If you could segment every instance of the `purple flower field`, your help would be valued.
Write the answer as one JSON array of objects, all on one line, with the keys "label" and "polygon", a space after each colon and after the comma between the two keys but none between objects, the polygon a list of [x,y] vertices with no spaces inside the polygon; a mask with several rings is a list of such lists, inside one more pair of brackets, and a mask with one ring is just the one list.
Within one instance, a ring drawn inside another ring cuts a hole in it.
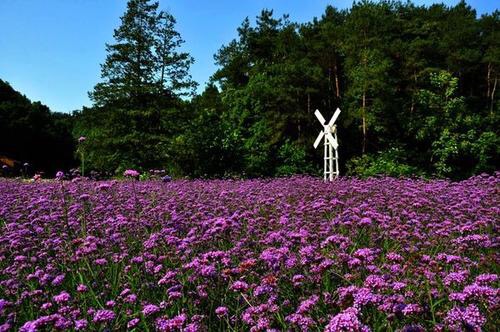
[{"label": "purple flower field", "polygon": [[446,181],[380,178],[367,180],[343,179],[327,184],[318,179],[307,177],[268,180],[158,181],[57,181],[42,183],[27,183],[11,180],[0,180],[0,331],[14,330],[29,331],[43,330],[232,331],[494,331],[500,324],[499,257],[500,173],[493,176],[480,176],[456,183]]}]

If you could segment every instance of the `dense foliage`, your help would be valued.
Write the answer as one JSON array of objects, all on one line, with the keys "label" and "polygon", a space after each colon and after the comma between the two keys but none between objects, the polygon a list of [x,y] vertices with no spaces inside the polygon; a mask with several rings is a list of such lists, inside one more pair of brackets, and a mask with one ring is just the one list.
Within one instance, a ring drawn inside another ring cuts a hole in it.
[{"label": "dense foliage", "polygon": [[[299,173],[315,173],[321,168],[322,152],[313,150],[312,143],[320,128],[313,114],[316,108],[329,118],[337,106],[343,110],[338,122],[342,173],[365,175],[383,174],[400,175],[414,174],[455,178],[465,178],[473,174],[495,171],[500,161],[498,82],[500,75],[500,11],[478,17],[475,11],[463,1],[452,7],[438,4],[427,7],[396,1],[358,1],[347,11],[328,6],[322,16],[301,24],[291,22],[287,16],[276,18],[271,10],[263,10],[254,23],[247,17],[237,30],[237,38],[220,48],[215,57],[218,69],[202,94],[188,99],[194,85],[188,73],[193,59],[179,48],[183,42],[175,27],[175,18],[160,9],[157,3],[147,0],[130,0],[120,26],[114,32],[115,43],[106,45],[108,55],[102,67],[102,80],[90,94],[95,106],[74,113],[71,118],[74,138],[85,136],[86,163],[89,169],[121,174],[125,168],[166,169],[172,174],[199,177],[283,175]],[[17,141],[20,134],[13,119],[3,124]],[[60,168],[67,166],[67,152],[58,159]],[[15,152],[23,158],[32,157],[29,149]],[[22,112],[11,109],[16,118],[23,118]],[[10,148],[0,153],[13,153]]]},{"label": "dense foliage", "polygon": [[493,331],[499,326],[498,209],[500,177],[498,173],[493,176],[481,176],[458,182],[384,178],[364,180],[346,178],[327,184],[316,178],[303,177],[269,180],[204,180],[163,182],[157,181],[93,181],[29,183],[0,179],[0,330],[81,330],[238,331],[316,330],[335,331]]},{"label": "dense foliage", "polygon": [[[463,2],[453,7],[434,5],[428,8],[415,6],[410,3],[360,1],[348,11],[341,11],[329,6],[322,17],[304,25],[290,22],[287,17],[274,18],[271,11],[264,10],[253,25],[246,19],[238,30],[239,37],[222,48],[215,57],[220,68],[212,77],[221,87],[221,98],[226,106],[222,121],[229,122],[227,137],[242,150],[237,153],[244,161],[241,167],[252,174],[275,174],[283,165],[282,153],[290,143],[302,151],[303,161],[310,165],[320,153],[313,154],[311,145],[318,130],[318,124],[312,113],[317,108],[330,115],[339,106],[343,112],[339,119],[340,154],[344,161],[350,159],[358,166],[348,168],[358,174],[411,172],[453,177],[463,177],[483,171],[494,171],[498,163],[499,147],[498,128],[499,122],[496,86],[499,75],[499,12],[476,19],[476,12]],[[394,151],[401,151],[394,160]]]},{"label": "dense foliage", "polygon": [[[10,170],[0,170],[0,174],[18,171],[31,174],[36,170],[44,170],[50,175],[60,169],[67,169],[77,165],[74,155],[75,143],[72,133],[72,115],[50,112],[49,108],[39,102],[33,102],[13,89],[7,82],[0,80],[0,159],[7,158],[14,162]],[[5,163],[0,161],[0,166]]]},{"label": "dense foliage", "polygon": [[177,51],[183,41],[174,27],[176,21],[172,15],[158,9],[158,3],[145,0],[132,0],[128,2],[126,13],[121,18],[122,25],[114,31],[115,43],[106,45],[108,55],[103,65],[101,75],[104,81],[97,84],[89,95],[96,105],[92,108],[86,108],[75,114],[75,132],[87,138],[85,143],[88,163],[91,168],[104,171],[121,173],[124,169],[132,167],[150,168],[163,166],[172,160],[171,151],[174,147],[173,137],[184,131],[182,124],[187,120],[184,114],[185,103],[178,97],[191,93],[196,84],[191,80],[188,71],[193,60],[187,53]]}]

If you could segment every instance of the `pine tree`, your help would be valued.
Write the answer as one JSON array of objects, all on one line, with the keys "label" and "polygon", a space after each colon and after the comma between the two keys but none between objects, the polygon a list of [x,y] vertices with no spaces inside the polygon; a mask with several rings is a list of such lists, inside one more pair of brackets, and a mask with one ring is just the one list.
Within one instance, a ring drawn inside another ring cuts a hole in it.
[{"label": "pine tree", "polygon": [[150,0],[130,0],[127,5],[127,10],[121,18],[121,26],[114,31],[115,44],[106,44],[107,57],[102,67],[101,75],[104,81],[96,85],[90,96],[96,106],[110,106],[139,109],[143,109],[157,104],[160,97],[167,97],[172,98],[193,90],[194,84],[189,75],[189,68],[194,59],[187,53],[177,51],[183,41],[174,26],[176,22],[172,15],[163,11],[158,11],[158,2],[150,2]]},{"label": "pine tree", "polygon": [[115,43],[106,45],[107,56],[102,68],[102,82],[98,83],[90,94],[95,106],[78,114],[78,134],[88,137],[86,161],[91,168],[119,173],[125,168],[165,168],[173,163],[171,156],[176,135],[182,134],[182,126],[186,122],[185,103],[179,96],[192,93],[195,85],[189,74],[189,68],[194,59],[187,53],[180,52],[179,48],[184,41],[175,29],[175,19],[171,14],[159,10],[158,2],[147,0],[129,0],[125,14],[121,18],[121,25],[114,32]]}]

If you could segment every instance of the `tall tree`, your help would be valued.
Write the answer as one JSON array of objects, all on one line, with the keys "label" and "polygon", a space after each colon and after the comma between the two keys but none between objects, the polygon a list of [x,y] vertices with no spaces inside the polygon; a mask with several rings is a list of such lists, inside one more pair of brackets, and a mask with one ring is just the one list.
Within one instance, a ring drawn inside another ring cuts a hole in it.
[{"label": "tall tree", "polygon": [[194,59],[186,53],[177,51],[183,41],[174,26],[176,22],[172,15],[163,11],[158,12],[158,2],[152,2],[148,0],[130,0],[127,4],[127,10],[121,18],[121,26],[114,31],[115,44],[106,44],[107,57],[102,67],[101,75],[104,81],[96,85],[90,96],[96,106],[114,106],[141,109],[149,107],[158,103],[158,98],[167,97],[167,101],[180,94],[190,93],[195,85],[189,74],[189,68]]},{"label": "tall tree", "polygon": [[175,136],[180,135],[184,129],[182,124],[186,122],[186,102],[179,97],[192,94],[196,85],[189,74],[189,69],[194,59],[187,53],[179,50],[184,41],[175,29],[176,20],[171,14],[159,10],[159,3],[148,0],[128,0],[126,12],[121,18],[121,24],[114,32],[115,43],[105,45],[108,54],[102,66],[102,82],[98,83],[90,94],[95,107],[85,109],[75,115],[78,121],[75,131],[78,135],[87,136],[87,165],[102,170],[117,172],[126,167],[151,168],[172,166],[172,154],[175,150]]},{"label": "tall tree", "polygon": [[497,91],[498,87],[498,82],[500,79],[500,11],[497,10],[490,15],[483,15],[480,21],[481,29],[483,36],[482,52],[483,51],[482,63],[486,65],[486,98],[488,99],[489,107],[489,111],[491,115],[494,113],[496,99],[498,99],[498,95]]},{"label": "tall tree", "polygon": [[345,63],[348,86],[346,93],[349,98],[349,116],[360,119],[361,137],[361,154],[367,153],[368,135],[371,126],[382,128],[380,123],[384,119],[376,115],[388,111],[389,105],[383,101],[392,94],[390,86],[390,68],[392,64],[387,48],[393,37],[394,14],[392,15],[392,4],[384,2],[378,5],[366,1],[361,3],[354,3],[345,25],[346,33],[343,47],[345,52],[348,56]]}]

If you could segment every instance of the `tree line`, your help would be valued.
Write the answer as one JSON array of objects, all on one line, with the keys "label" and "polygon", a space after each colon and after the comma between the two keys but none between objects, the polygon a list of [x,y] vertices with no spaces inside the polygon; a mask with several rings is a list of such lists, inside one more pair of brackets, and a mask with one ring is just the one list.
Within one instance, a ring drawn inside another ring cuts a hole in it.
[{"label": "tree line", "polygon": [[[247,17],[237,29],[237,37],[213,55],[218,68],[201,94],[194,94],[196,84],[188,73],[194,60],[188,53],[180,51],[183,40],[175,28],[176,20],[170,13],[160,10],[158,3],[148,0],[130,0],[119,27],[114,32],[114,43],[106,45],[107,57],[102,66],[102,81],[89,93],[94,105],[66,115],[50,113],[43,105],[29,102],[24,97],[8,102],[0,92],[0,118],[1,133],[0,153],[32,161],[47,171],[78,164],[78,158],[85,156],[86,169],[115,174],[129,168],[144,170],[161,168],[176,176],[207,177],[242,176],[280,176],[299,173],[317,174],[321,169],[323,152],[312,149],[312,143],[320,129],[313,114],[316,108],[329,117],[338,106],[342,111],[338,124],[342,173],[367,176],[379,174],[433,176],[459,178],[497,170],[500,142],[498,135],[499,122],[498,83],[500,68],[499,11],[479,16],[464,0],[452,8],[441,4],[418,6],[410,2],[388,1],[357,1],[347,11],[328,6],[321,17],[305,23],[292,22],[287,15],[276,17],[272,10],[265,9],[253,22]],[[44,132],[49,137],[59,137],[59,150],[46,149],[48,159],[38,158],[43,149],[22,144],[29,130]],[[53,124],[38,128],[26,112],[29,107],[34,114],[44,114]],[[81,135],[87,138],[77,148],[76,140]]]}]

